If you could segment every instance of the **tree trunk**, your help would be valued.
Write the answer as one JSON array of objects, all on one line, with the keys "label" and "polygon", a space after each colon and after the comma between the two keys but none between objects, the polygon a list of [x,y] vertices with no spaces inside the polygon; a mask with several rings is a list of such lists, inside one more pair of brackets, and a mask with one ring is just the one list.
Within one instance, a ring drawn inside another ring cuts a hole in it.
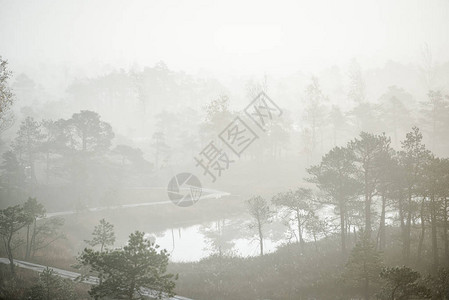
[{"label": "tree trunk", "polygon": [[260,250],[260,255],[263,256],[263,239],[262,226],[260,222],[258,222],[258,230],[259,234]]},{"label": "tree trunk", "polygon": [[11,246],[11,244],[13,233],[9,234],[7,241],[5,241],[5,246],[7,253],[8,259],[10,263],[10,267],[11,275],[12,278],[15,278],[15,269],[13,256]]},{"label": "tree trunk", "polygon": [[381,251],[385,249],[386,237],[385,227],[386,215],[386,198],[383,194],[382,197],[382,204],[380,220],[379,229],[379,250],[381,250]]},{"label": "tree trunk", "polygon": [[135,281],[133,279],[132,282],[128,291],[128,299],[132,300],[133,299],[134,299],[133,295],[134,296],[135,285]]},{"label": "tree trunk", "polygon": [[412,211],[411,213],[412,206],[411,204],[412,202],[411,195],[409,194],[408,201],[407,210],[406,212],[407,216],[404,233],[403,240],[404,238],[404,246],[403,250],[404,258],[404,262],[407,266],[408,265],[410,257],[410,248],[411,240],[410,242],[411,226]]},{"label": "tree trunk", "polygon": [[401,196],[398,200],[399,217],[400,221],[400,227],[402,246],[402,258],[405,263],[405,238],[406,232],[404,220],[405,215],[404,208],[404,202],[402,197]]},{"label": "tree trunk", "polygon": [[30,225],[27,225],[27,230],[26,241],[25,258],[25,260],[29,259],[30,251]]},{"label": "tree trunk", "polygon": [[46,287],[46,300],[51,300],[50,295],[50,279],[48,274],[46,277],[45,275]]},{"label": "tree trunk", "polygon": [[38,220],[34,219],[33,233],[32,233],[30,245],[30,257],[34,257],[35,249],[35,240],[37,232],[36,230],[37,224],[36,226],[37,221]]},{"label": "tree trunk", "polygon": [[367,278],[365,278],[364,289],[364,298],[365,300],[369,300],[370,296],[369,291],[369,279]]},{"label": "tree trunk", "polygon": [[302,235],[301,222],[299,209],[296,210],[296,214],[298,225],[298,234],[299,238],[300,248],[301,253],[303,253],[304,247],[304,241]]},{"label": "tree trunk", "polygon": [[435,197],[436,196],[432,195],[430,201],[431,199],[431,227],[432,247],[433,264],[432,268],[435,273],[436,273],[438,268],[438,263],[439,259],[438,255],[437,234],[437,225]]},{"label": "tree trunk", "polygon": [[346,213],[344,208],[343,205],[340,205],[340,219],[341,237],[341,244],[342,256],[345,257],[346,253],[346,237],[345,218],[345,213]]},{"label": "tree trunk", "polygon": [[423,197],[421,205],[420,215],[421,221],[421,232],[418,247],[417,259],[418,263],[421,261],[421,257],[423,245],[425,234],[425,221],[424,214],[425,198]]},{"label": "tree trunk", "polygon": [[365,234],[368,240],[372,239],[371,238],[371,233],[372,229],[371,222],[371,196],[368,190],[368,172],[369,171],[365,170]]}]

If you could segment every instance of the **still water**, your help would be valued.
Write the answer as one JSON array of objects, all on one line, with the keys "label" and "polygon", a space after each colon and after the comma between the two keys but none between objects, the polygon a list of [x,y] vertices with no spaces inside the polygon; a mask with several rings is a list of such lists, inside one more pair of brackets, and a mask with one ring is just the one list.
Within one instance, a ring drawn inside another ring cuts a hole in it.
[{"label": "still water", "polygon": [[[230,245],[225,252],[244,257],[251,256],[255,256],[260,254],[259,246],[259,242],[257,238],[251,234],[236,234],[236,232],[231,236],[225,232],[215,233],[214,231],[212,239],[206,230],[212,228],[216,228],[216,223],[205,224],[169,229],[157,234],[147,234],[147,236],[162,248],[167,250],[170,255],[171,261],[178,262],[183,262],[198,261],[218,251],[210,246],[213,241]],[[275,251],[277,246],[281,245],[281,241],[275,241],[267,237],[264,241],[264,253],[269,253]]]}]

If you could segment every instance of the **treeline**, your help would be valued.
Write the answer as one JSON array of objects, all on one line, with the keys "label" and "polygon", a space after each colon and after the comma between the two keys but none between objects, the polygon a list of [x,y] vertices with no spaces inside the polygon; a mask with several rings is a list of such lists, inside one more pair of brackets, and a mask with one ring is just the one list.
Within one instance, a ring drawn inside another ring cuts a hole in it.
[{"label": "treeline", "polygon": [[144,174],[152,171],[152,164],[143,157],[143,153],[140,149],[121,144],[112,147],[114,135],[111,125],[103,121],[97,113],[90,111],[82,111],[72,115],[70,119],[48,120],[38,121],[29,116],[21,123],[18,131],[8,150],[2,155],[3,161],[0,167],[1,173],[0,177],[2,198],[8,199],[9,203],[15,203],[25,198],[29,195],[37,195],[53,186],[68,187],[74,194],[74,202],[78,206],[73,208],[80,209],[94,198],[103,198],[108,197],[109,204],[113,202],[113,189],[122,178],[126,171],[128,175],[137,174]]},{"label": "treeline", "polygon": [[[320,211],[323,207],[332,206],[337,217],[339,234],[341,238],[340,249],[344,256],[347,251],[347,241],[352,233],[362,230],[367,238],[375,243],[377,249],[383,251],[387,245],[387,227],[399,226],[401,233],[399,238],[402,248],[402,262],[408,264],[412,261],[419,264],[423,260],[425,238],[429,236],[431,241],[432,267],[435,271],[440,262],[449,263],[448,217],[449,185],[449,159],[435,157],[422,142],[423,136],[417,127],[407,134],[400,150],[396,151],[391,147],[389,138],[385,135],[376,135],[362,132],[360,136],[349,142],[346,147],[335,147],[324,155],[320,163],[307,169],[310,176],[306,179],[318,188],[315,194],[309,189],[303,187],[297,190],[278,194],[273,199],[273,204],[289,212],[296,225],[296,234],[300,243],[304,242],[304,231],[315,237],[319,234],[324,234],[330,227],[320,223]],[[248,200],[251,215],[256,216],[260,223],[269,216],[265,200],[259,198]]]},{"label": "treeline", "polygon": [[[449,260],[448,230],[449,226],[449,159],[436,157],[423,143],[423,135],[415,126],[401,143],[401,149],[396,150],[391,147],[390,139],[385,134],[376,135],[363,132],[344,147],[335,147],[324,155],[320,163],[307,169],[309,176],[305,179],[315,185],[317,190],[301,187],[296,190],[279,193],[268,201],[259,196],[253,197],[247,201],[249,213],[254,221],[251,225],[257,234],[260,246],[260,254],[263,255],[263,245],[266,225],[276,218],[283,218],[288,228],[287,234],[296,238],[300,254],[304,253],[307,240],[318,250],[319,240],[333,237],[336,232],[339,237],[339,247],[334,247],[333,254],[338,263],[345,263],[345,271],[334,275],[354,282],[355,292],[367,299],[372,297],[380,281],[380,276],[390,282],[392,286],[410,284],[410,295],[398,297],[384,295],[382,299],[406,299],[410,296],[430,297],[432,289],[421,286],[411,287],[419,277],[413,270],[406,268],[381,270],[384,259],[394,265],[403,265],[419,269],[434,276],[443,276],[442,280],[447,283]],[[447,299],[448,295],[446,290],[446,295],[431,299]],[[329,208],[334,212],[329,215]]]},{"label": "treeline", "polygon": [[[230,111],[229,101],[235,110],[240,111],[261,91],[265,91],[285,112],[281,121],[269,132],[261,145],[263,149],[250,154],[276,157],[286,152],[292,154],[299,149],[303,157],[315,160],[330,149],[362,131],[374,133],[386,132],[392,139],[392,144],[398,147],[401,136],[412,126],[418,126],[425,133],[429,147],[440,156],[449,154],[446,137],[449,133],[449,100],[443,78],[446,71],[438,75],[438,85],[421,82],[422,86],[416,87],[383,83],[381,89],[367,85],[373,78],[354,61],[345,77],[338,71],[333,78],[334,82],[328,82],[324,73],[322,78],[301,76],[293,83],[291,77],[280,83],[266,75],[262,80],[247,79],[241,91],[228,90],[216,80],[199,78],[171,70],[163,63],[141,69],[115,70],[100,76],[75,80],[66,86],[66,94],[57,97],[64,97],[64,104],[55,100],[50,102],[44,97],[32,102],[39,92],[32,80],[20,74],[12,85],[20,103],[26,106],[22,111],[23,116],[58,116],[61,112],[68,113],[82,108],[98,112],[106,119],[111,121],[118,133],[125,134],[130,138],[143,139],[159,136],[172,150],[169,159],[173,160],[187,146],[195,150],[201,146],[202,130],[198,131],[198,126],[206,127],[215,122],[210,118],[211,108],[228,124],[231,120],[225,119]],[[223,127],[215,126],[211,134],[215,136]],[[280,90],[279,85],[292,89],[287,92]],[[419,80],[419,74],[413,74],[413,80]],[[212,99],[219,104],[223,106],[214,106]],[[403,70],[405,79],[410,74]],[[222,102],[227,97],[228,103]],[[342,84],[347,79],[347,85]],[[385,81],[385,77],[378,80]]]},{"label": "treeline", "polygon": [[[246,223],[254,234],[259,245],[260,257],[248,258],[236,257],[232,251],[232,241],[226,233],[234,228],[232,223],[220,222],[212,234],[207,235],[215,254],[197,263],[174,264],[173,270],[182,274],[179,284],[179,292],[201,298],[211,298],[224,296],[228,299],[252,298],[293,299],[300,297],[322,299],[347,299],[357,297],[368,299],[449,299],[448,205],[449,195],[449,159],[436,157],[423,142],[423,134],[414,126],[401,142],[399,150],[392,147],[390,138],[383,134],[377,135],[363,132],[343,147],[335,147],[323,156],[319,163],[308,168],[306,180],[314,187],[306,185],[276,194],[270,199],[255,195],[246,201],[250,222]],[[280,221],[285,225],[285,244],[272,253],[265,253],[265,241],[272,238],[271,223]],[[201,284],[203,288],[201,292],[191,288]],[[209,270],[218,270],[210,277]]]},{"label": "treeline", "polygon": [[422,263],[425,237],[427,233],[431,236],[432,270],[436,271],[440,261],[449,264],[448,224],[449,170],[449,159],[435,157],[422,142],[423,136],[416,126],[401,143],[402,147],[398,152],[390,147],[390,139],[383,135],[364,134],[348,143],[347,147],[336,147],[324,156],[320,164],[307,169],[310,176],[309,181],[316,184],[320,192],[319,197],[325,203],[333,205],[340,218],[341,252],[346,253],[346,238],[352,229],[359,230],[363,229],[367,239],[375,241],[377,249],[384,250],[387,244],[386,227],[398,225],[401,233],[400,238],[402,249],[402,260],[404,264],[410,264],[412,260],[418,264]]}]

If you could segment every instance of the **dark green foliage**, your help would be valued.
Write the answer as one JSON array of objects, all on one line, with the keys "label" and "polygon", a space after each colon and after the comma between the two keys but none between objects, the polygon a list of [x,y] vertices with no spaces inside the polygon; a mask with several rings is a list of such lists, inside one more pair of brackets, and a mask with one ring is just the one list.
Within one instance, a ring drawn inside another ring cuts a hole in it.
[{"label": "dark green foliage", "polygon": [[365,300],[369,299],[373,292],[373,286],[377,285],[382,265],[382,260],[379,252],[375,250],[375,245],[371,242],[366,233],[362,233],[361,239],[351,251],[343,276],[344,280],[350,286],[355,287],[364,298]]},{"label": "dark green foliage", "polygon": [[440,299],[445,300],[449,299],[449,269],[445,268],[440,268],[436,274],[434,275],[428,276],[425,280],[426,283],[431,292],[432,299]]},{"label": "dark green foliage", "polygon": [[430,292],[428,288],[421,282],[419,282],[421,275],[417,272],[408,267],[403,266],[401,267],[389,267],[385,268],[381,271],[380,276],[385,282],[385,283],[379,295],[381,299],[396,300],[402,300],[409,299],[413,296],[423,298],[429,298]]},{"label": "dark green foliage", "polygon": [[316,184],[324,196],[324,204],[330,204],[337,208],[337,213],[340,218],[341,251],[343,255],[346,253],[346,238],[347,234],[346,230],[348,213],[355,199],[359,192],[360,184],[357,180],[354,175],[356,168],[354,160],[355,160],[353,153],[346,148],[339,147],[335,147],[324,156],[320,164],[315,166],[310,167],[307,171],[312,177],[307,180]]},{"label": "dark green foliage", "polygon": [[33,286],[29,289],[27,299],[44,300],[68,300],[77,299],[74,290],[74,286],[73,282],[68,279],[64,279],[55,274],[54,270],[47,267],[39,276],[39,280],[37,284]]},{"label": "dark green foliage", "polygon": [[34,250],[36,245],[37,227],[37,219],[43,217],[45,214],[45,209],[43,205],[37,202],[36,198],[29,198],[25,204],[23,205],[24,211],[29,217],[33,221],[28,224],[27,225],[26,242],[25,259],[28,259]]},{"label": "dark green foliage", "polygon": [[94,297],[107,297],[123,299],[143,299],[150,289],[153,295],[160,298],[164,295],[173,295],[175,284],[173,280],[176,277],[172,274],[166,274],[166,270],[169,256],[165,250],[158,251],[158,246],[153,244],[144,238],[144,233],[136,231],[135,233],[131,234],[127,245],[122,248],[103,252],[95,251],[91,249],[85,249],[79,258],[83,265],[90,267],[92,271],[98,274],[101,279],[100,283],[92,287],[89,293]]},{"label": "dark green foliage", "polygon": [[381,167],[381,161],[384,157],[385,152],[388,151],[390,143],[390,139],[384,135],[376,135],[364,132],[361,132],[360,137],[349,142],[348,149],[353,153],[353,161],[356,167],[355,172],[355,177],[361,185],[360,195],[363,197],[365,222],[364,227],[365,233],[370,239],[372,230],[372,201],[378,190],[378,182],[383,170]]}]

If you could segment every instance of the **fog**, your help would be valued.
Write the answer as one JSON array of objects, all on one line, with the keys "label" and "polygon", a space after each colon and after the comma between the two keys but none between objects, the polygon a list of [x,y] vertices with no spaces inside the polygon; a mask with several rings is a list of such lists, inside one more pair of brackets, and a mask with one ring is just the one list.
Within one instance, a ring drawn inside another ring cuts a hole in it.
[{"label": "fog", "polygon": [[226,1],[126,1],[3,1],[0,25],[2,54],[20,71],[45,65],[84,71],[88,74],[103,72],[102,67],[109,65],[114,68],[130,69],[133,65],[150,66],[163,60],[171,69],[195,74],[202,73],[226,77],[265,73],[284,75],[301,71],[314,72],[333,65],[343,66],[355,56],[366,68],[382,67],[388,59],[406,64],[418,61],[423,45],[429,45],[435,60],[442,62],[449,60],[447,17],[449,4],[445,1],[378,1],[372,2],[350,1],[282,1],[275,5],[268,1]]},{"label": "fog", "polygon": [[162,1],[67,1],[0,1],[0,237],[0,299],[324,299],[449,299],[449,2],[445,1]]}]

